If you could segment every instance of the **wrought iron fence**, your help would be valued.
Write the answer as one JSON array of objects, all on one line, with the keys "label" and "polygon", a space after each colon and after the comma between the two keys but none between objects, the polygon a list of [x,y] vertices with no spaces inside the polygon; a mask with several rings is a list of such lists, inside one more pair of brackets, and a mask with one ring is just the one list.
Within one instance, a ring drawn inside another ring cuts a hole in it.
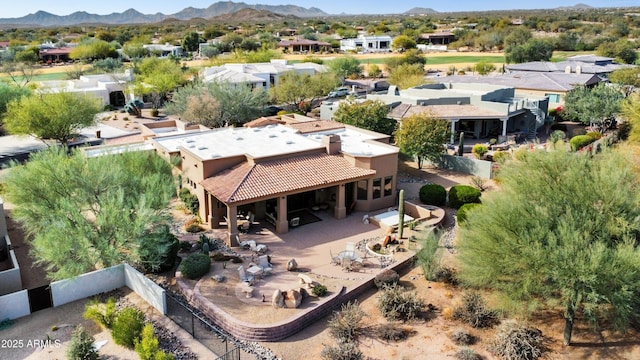
[{"label": "wrought iron fence", "polygon": [[185,330],[206,347],[218,356],[217,360],[256,360],[256,356],[245,351],[230,341],[227,335],[220,332],[217,328],[213,326],[209,320],[199,314],[189,305],[183,300],[167,292],[166,294],[167,312],[167,316]]}]

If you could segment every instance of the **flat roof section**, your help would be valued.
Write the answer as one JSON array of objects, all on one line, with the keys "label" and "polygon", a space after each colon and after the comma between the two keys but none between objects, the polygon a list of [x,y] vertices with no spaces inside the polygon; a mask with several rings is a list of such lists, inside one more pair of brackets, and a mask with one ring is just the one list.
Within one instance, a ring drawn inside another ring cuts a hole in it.
[{"label": "flat roof section", "polygon": [[320,143],[325,135],[339,135],[341,139],[341,152],[355,156],[377,156],[398,153],[398,149],[394,147],[383,144],[376,141],[381,138],[381,134],[367,131],[360,131],[346,127],[344,128],[336,129],[313,133],[305,134],[306,137],[316,142]]},{"label": "flat roof section", "polygon": [[320,143],[306,138],[298,134],[296,130],[286,126],[273,124],[262,127],[247,128],[241,127],[232,128],[232,127],[216,129],[209,131],[158,138],[153,140],[170,152],[179,152],[180,147],[184,147],[188,151],[192,153],[202,160],[208,160],[243,155],[247,155],[254,158],[260,158],[324,148]]}]

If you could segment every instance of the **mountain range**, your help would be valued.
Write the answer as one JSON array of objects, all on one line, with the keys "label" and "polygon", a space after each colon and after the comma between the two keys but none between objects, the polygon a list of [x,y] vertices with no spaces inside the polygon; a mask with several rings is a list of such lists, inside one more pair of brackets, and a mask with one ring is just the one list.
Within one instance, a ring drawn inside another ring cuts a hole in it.
[{"label": "mountain range", "polygon": [[42,11],[17,18],[0,18],[0,25],[58,26],[65,26],[83,24],[110,24],[115,25],[120,24],[153,23],[169,19],[187,20],[195,18],[202,18],[206,19],[236,12],[243,9],[265,10],[280,15],[289,15],[299,17],[322,17],[330,15],[315,7],[306,8],[295,5],[253,5],[242,2],[222,1],[213,4],[206,8],[200,8],[188,7],[174,14],[166,15],[162,13],[150,14],[143,14],[134,9],[129,9],[124,12],[105,15],[92,14],[81,10],[68,15],[61,16]]}]

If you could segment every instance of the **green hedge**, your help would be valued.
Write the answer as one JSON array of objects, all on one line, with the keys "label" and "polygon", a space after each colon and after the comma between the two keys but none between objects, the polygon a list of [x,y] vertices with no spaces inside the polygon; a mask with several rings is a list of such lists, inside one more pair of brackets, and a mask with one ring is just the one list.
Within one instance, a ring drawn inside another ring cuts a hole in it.
[{"label": "green hedge", "polygon": [[463,205],[469,203],[480,203],[481,192],[476,188],[472,186],[466,185],[453,185],[449,191],[449,205],[453,208],[458,209]]},{"label": "green hedge", "polygon": [[583,147],[588,145],[592,143],[596,140],[594,137],[587,135],[578,135],[571,138],[570,143],[571,149],[572,151],[576,151]]},{"label": "green hedge", "polygon": [[199,253],[194,253],[185,258],[180,265],[180,270],[185,277],[189,279],[196,279],[201,277],[206,274],[210,270],[211,264],[211,260],[207,254]]},{"label": "green hedge", "polygon": [[445,205],[446,201],[446,189],[442,185],[436,184],[426,184],[421,187],[419,191],[419,197],[421,202],[427,204],[432,205],[441,206]]},{"label": "green hedge", "polygon": [[463,204],[458,210],[456,214],[456,217],[459,224],[461,224],[465,222],[467,218],[467,215],[468,211],[480,205],[479,203],[466,203],[468,204]]}]

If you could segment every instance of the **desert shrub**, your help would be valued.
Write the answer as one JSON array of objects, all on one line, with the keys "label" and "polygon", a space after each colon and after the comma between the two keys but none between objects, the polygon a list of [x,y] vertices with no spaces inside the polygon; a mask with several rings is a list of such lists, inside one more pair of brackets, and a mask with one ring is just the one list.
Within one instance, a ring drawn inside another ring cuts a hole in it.
[{"label": "desert shrub", "polygon": [[185,277],[189,279],[195,279],[199,278],[207,273],[210,269],[211,264],[211,260],[208,255],[200,253],[195,253],[190,255],[181,262],[180,266],[180,270]]},{"label": "desert shrub", "polygon": [[440,266],[440,256],[438,252],[439,246],[439,240],[432,231],[423,241],[422,246],[416,255],[418,262],[422,268],[426,279],[430,281],[435,281],[435,277],[434,275]]},{"label": "desert shrub", "polygon": [[455,185],[450,188],[449,193],[449,202],[450,206],[456,209],[460,208],[463,204],[472,203],[480,203],[481,192],[473,186],[465,185]]},{"label": "desert shrub", "polygon": [[378,289],[383,288],[387,286],[392,286],[398,283],[400,278],[399,274],[393,270],[389,269],[386,269],[375,276],[374,283]]},{"label": "desert shrub", "polygon": [[456,217],[458,224],[462,224],[466,221],[468,212],[472,209],[481,205],[478,203],[466,203],[466,204],[461,205],[456,214]]},{"label": "desert shrub", "polygon": [[471,184],[475,187],[480,191],[482,192],[486,190],[487,188],[487,184],[486,186],[487,180],[479,176],[473,176],[471,179]]},{"label": "desert shrub", "polygon": [[456,359],[461,360],[477,360],[482,358],[472,349],[466,348],[465,349],[461,349],[456,352],[455,357]]},{"label": "desert shrub", "polygon": [[153,232],[148,233],[143,239],[139,248],[140,258],[140,264],[143,271],[157,273],[172,269],[176,262],[177,256],[179,249],[179,242],[176,236],[172,234],[168,226],[155,227]]},{"label": "desert shrub", "polygon": [[392,320],[401,320],[405,321],[415,319],[421,312],[424,307],[424,301],[417,296],[416,292],[412,291],[408,291],[402,287],[397,285],[392,285],[384,288],[382,294],[378,296],[377,301],[378,307],[385,318]]},{"label": "desert shrub", "polygon": [[179,197],[182,201],[191,214],[198,214],[199,206],[199,201],[196,195],[191,193],[188,189],[184,187],[180,189],[179,193]]},{"label": "desert shrub", "polygon": [[362,353],[358,348],[356,344],[352,343],[340,343],[336,346],[324,345],[321,354],[321,358],[325,360],[359,360],[363,359]]},{"label": "desert shrub", "polygon": [[602,133],[598,132],[595,132],[591,131],[593,132],[588,132],[584,135],[590,137],[595,140],[594,141],[602,138]]},{"label": "desert shrub", "polygon": [[545,349],[543,345],[542,331],[523,325],[511,320],[512,321],[505,321],[499,328],[492,343],[489,346],[489,350],[494,354],[502,359],[517,360],[531,360],[540,358]]},{"label": "desert shrub", "polygon": [[441,206],[445,205],[446,201],[446,189],[442,185],[436,184],[425,184],[420,188],[419,193],[419,197],[421,202],[427,204]]},{"label": "desert shrub", "polygon": [[488,148],[486,145],[482,144],[475,144],[472,149],[472,153],[476,158],[480,159],[488,152]]},{"label": "desert shrub", "polygon": [[343,304],[341,310],[334,313],[328,324],[330,334],[340,343],[350,343],[355,341],[361,333],[363,325],[362,326],[362,321],[365,315],[364,311],[360,307],[357,301],[356,301]]},{"label": "desert shrub", "polygon": [[113,297],[109,297],[105,303],[100,303],[97,299],[93,299],[88,302],[85,306],[85,310],[83,314],[83,318],[92,320],[99,325],[105,328],[110,329],[112,328],[115,321],[117,315],[116,306],[116,301]]},{"label": "desert shrub", "polygon": [[98,353],[95,349],[93,345],[95,338],[88,333],[82,326],[79,326],[73,333],[71,340],[66,353],[68,360],[98,360]]},{"label": "desert shrub", "polygon": [[585,135],[578,135],[573,137],[572,137],[570,141],[570,146],[572,151],[576,151],[583,147],[588,145],[594,142],[596,140],[595,139],[589,136]]},{"label": "desert shrub", "polygon": [[454,309],[453,318],[464,322],[476,328],[485,328],[495,325],[498,319],[497,313],[493,310],[487,308],[485,300],[479,293],[473,292],[469,292],[464,295],[462,299],[462,304]]},{"label": "desert shrub", "polygon": [[328,291],[326,286],[324,285],[318,284],[320,285],[317,285],[312,288],[312,292],[315,296],[322,297],[326,296]]},{"label": "desert shrub", "polygon": [[493,152],[492,160],[497,163],[502,164],[504,164],[507,160],[511,158],[511,154],[509,152],[505,151],[498,151],[500,150]]},{"label": "desert shrub", "polygon": [[454,342],[455,344],[460,345],[470,345],[474,344],[476,340],[474,336],[472,335],[467,331],[463,329],[455,329],[451,334],[451,338]]},{"label": "desert shrub", "polygon": [[389,323],[384,324],[380,325],[376,328],[376,335],[381,339],[387,341],[394,341],[398,342],[406,339],[410,336],[416,332],[409,327],[399,326],[397,324]]},{"label": "desert shrub", "polygon": [[442,282],[448,284],[456,286],[458,284],[458,280],[456,271],[454,268],[445,266],[439,266],[434,272],[432,281],[438,282]]},{"label": "desert shrub", "polygon": [[631,125],[629,121],[625,120],[618,122],[617,126],[618,132],[618,136],[622,141],[627,140],[628,137],[631,130]]},{"label": "desert shrub", "polygon": [[159,110],[157,109],[151,109],[150,113],[152,117],[158,117],[159,115]]},{"label": "desert shrub", "polygon": [[203,230],[198,219],[194,217],[195,218],[191,218],[186,221],[184,227],[185,227],[185,231],[191,233],[195,233],[199,232]]},{"label": "desert shrub", "polygon": [[141,338],[135,342],[135,352],[139,355],[141,360],[172,360],[174,359],[173,355],[166,353],[159,348],[159,343],[158,339],[155,334],[153,326],[150,322],[144,325],[142,331]]},{"label": "desert shrub", "polygon": [[111,334],[115,343],[128,348],[133,349],[136,341],[140,338],[144,324],[144,314],[138,309],[131,307],[127,307],[119,311],[113,326]]}]

